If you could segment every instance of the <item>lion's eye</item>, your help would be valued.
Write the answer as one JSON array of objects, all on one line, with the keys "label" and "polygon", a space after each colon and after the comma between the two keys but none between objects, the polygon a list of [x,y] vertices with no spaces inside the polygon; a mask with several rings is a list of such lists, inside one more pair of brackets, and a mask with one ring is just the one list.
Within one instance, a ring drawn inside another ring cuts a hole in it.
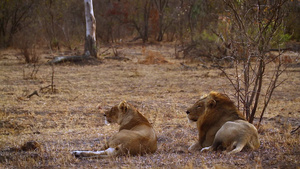
[{"label": "lion's eye", "polygon": [[201,108],[202,106],[203,105],[198,105],[197,108]]}]

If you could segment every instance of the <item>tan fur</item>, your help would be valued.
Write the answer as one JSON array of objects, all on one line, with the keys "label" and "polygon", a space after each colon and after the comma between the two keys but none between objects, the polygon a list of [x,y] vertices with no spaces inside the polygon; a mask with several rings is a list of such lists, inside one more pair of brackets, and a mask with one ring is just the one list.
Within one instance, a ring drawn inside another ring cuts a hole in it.
[{"label": "tan fur", "polygon": [[[216,92],[210,92],[207,96],[202,98],[191,107],[187,111],[189,119],[194,121],[197,119],[197,126],[199,137],[198,142],[189,147],[189,151],[193,151],[202,149],[204,147],[211,146],[214,140],[216,134],[219,129],[228,121],[241,120],[245,120],[243,116],[239,111],[234,104],[227,95]],[[192,115],[189,114],[194,114]],[[197,117],[198,115],[198,120]]]},{"label": "tan fur", "polygon": [[41,148],[41,146],[38,142],[34,141],[31,141],[27,142],[23,145],[21,146],[21,150],[24,151],[32,151],[37,150]]},{"label": "tan fur", "polygon": [[221,145],[221,147],[226,149],[228,153],[228,154],[240,152],[245,146],[247,146],[254,150],[258,149],[260,145],[259,139],[258,138],[258,134],[257,130],[254,125],[244,120],[237,120],[233,121],[229,121],[224,124],[218,131],[215,136],[214,142],[213,142],[212,146],[207,147],[202,149],[201,152],[205,150],[217,150]]},{"label": "tan fur", "polygon": [[130,104],[124,101],[119,104],[113,107],[108,111],[104,115],[109,123],[117,123],[120,125],[119,132],[110,138],[107,144],[105,145],[104,150],[100,151],[74,151],[73,154],[77,157],[105,157],[123,155],[136,155],[140,154],[141,155],[147,153],[154,153],[157,149],[157,137],[151,125],[145,117],[135,108]]},{"label": "tan fur", "polygon": [[200,100],[197,101],[193,106],[188,109],[186,113],[187,113],[187,115],[189,122],[197,122],[197,121],[202,114],[204,113],[205,109],[205,102],[207,98],[207,95],[202,97],[201,96]]},{"label": "tan fur", "polygon": [[12,148],[11,147],[9,151],[33,151],[40,150],[41,148],[40,142],[39,144],[37,141],[29,141],[25,143],[20,147],[16,147]]}]

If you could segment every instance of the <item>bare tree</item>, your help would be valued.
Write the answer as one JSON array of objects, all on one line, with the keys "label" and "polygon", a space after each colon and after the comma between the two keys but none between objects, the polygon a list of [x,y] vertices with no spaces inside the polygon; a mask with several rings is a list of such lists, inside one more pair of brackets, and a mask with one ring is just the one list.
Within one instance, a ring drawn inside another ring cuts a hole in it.
[{"label": "bare tree", "polygon": [[8,1],[4,0],[6,1],[0,1],[0,47],[6,47],[10,46],[13,40],[14,35],[19,31],[28,26],[33,19],[33,14],[35,10],[35,6],[38,2],[35,0],[21,1],[23,0]]},{"label": "bare tree", "polygon": [[84,0],[85,8],[86,27],[86,31],[85,48],[85,54],[86,56],[90,55],[96,57],[97,57],[96,42],[96,21],[94,15],[93,7],[93,3],[92,0]]},{"label": "bare tree", "polygon": [[168,0],[154,0],[155,7],[156,7],[159,13],[159,26],[158,24],[159,29],[159,33],[157,39],[157,41],[161,41],[163,40],[163,36],[165,31],[167,27],[165,25],[165,29],[164,27],[164,23],[163,23],[165,15],[165,8],[166,8],[168,4]]},{"label": "bare tree", "polygon": [[[285,5],[288,0],[268,1],[255,0],[247,1],[241,1],[223,0],[226,10],[230,14],[226,17],[230,18],[230,27],[229,34],[226,36],[221,32],[225,30],[218,30],[216,33],[225,44],[229,55],[222,58],[231,58],[234,64],[235,72],[236,73],[230,74],[223,68],[219,66],[220,69],[225,75],[235,89],[239,108],[242,104],[244,113],[249,122],[253,123],[254,118],[259,106],[260,101],[263,96],[263,102],[259,122],[260,123],[269,103],[275,88],[279,86],[283,81],[278,80],[280,76],[284,71],[283,65],[280,60],[280,56],[282,52],[280,49],[280,44],[282,41],[278,38],[278,34],[283,27],[283,19],[285,16]],[[271,55],[269,51],[270,51],[271,44],[277,44],[279,51],[277,55]],[[268,84],[265,80],[266,74],[271,74]],[[271,68],[272,64],[275,67]]]},{"label": "bare tree", "polygon": [[129,22],[130,22],[131,26],[132,26],[136,29],[137,33],[138,31],[139,37],[134,39],[137,39],[142,38],[143,43],[147,42],[149,37],[149,23],[150,13],[152,6],[153,0],[146,0],[142,1],[139,0],[135,1],[132,2],[136,2],[133,5],[130,18],[131,18]]}]

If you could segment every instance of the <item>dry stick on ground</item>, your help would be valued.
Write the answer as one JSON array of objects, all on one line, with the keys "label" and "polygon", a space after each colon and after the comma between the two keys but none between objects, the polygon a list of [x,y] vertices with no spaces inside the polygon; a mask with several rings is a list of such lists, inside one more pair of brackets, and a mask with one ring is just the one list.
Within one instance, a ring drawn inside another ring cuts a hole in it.
[{"label": "dry stick on ground", "polygon": [[34,92],[27,96],[27,98],[31,98],[34,94],[35,95],[39,96],[38,92],[35,90]]},{"label": "dry stick on ground", "polygon": [[289,133],[293,134],[300,128],[300,124],[296,129],[293,130]]},{"label": "dry stick on ground", "polygon": [[106,52],[112,47],[110,46],[111,47],[107,47],[109,48],[105,50],[98,55],[100,56]]},{"label": "dry stick on ground", "polygon": [[[40,90],[41,91],[43,92],[44,89],[51,87],[51,85],[47,85],[49,86],[41,87]],[[55,85],[54,86],[55,88]]]}]

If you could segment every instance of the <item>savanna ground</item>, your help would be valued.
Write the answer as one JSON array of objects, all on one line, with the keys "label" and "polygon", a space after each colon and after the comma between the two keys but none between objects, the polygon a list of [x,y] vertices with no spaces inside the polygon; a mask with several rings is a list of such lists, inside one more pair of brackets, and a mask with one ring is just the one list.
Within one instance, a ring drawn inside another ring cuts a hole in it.
[{"label": "savanna ground", "polygon": [[[112,51],[107,51],[100,60],[83,64],[65,63],[54,66],[54,91],[49,87],[53,71],[51,65],[43,64],[36,68],[37,72],[32,74],[34,66],[25,64],[19,59],[18,50],[7,50],[1,51],[0,60],[0,168],[100,168],[104,167],[115,168],[235,168],[300,168],[300,131],[290,132],[300,126],[300,67],[297,61],[289,64],[286,73],[282,74],[282,79],[286,79],[285,83],[278,87],[274,93],[260,128],[259,133],[261,145],[258,151],[245,150],[232,156],[221,152],[189,153],[186,149],[197,140],[197,131],[194,125],[187,122],[185,110],[203,95],[212,90],[226,93],[233,99],[234,91],[229,82],[219,70],[212,68],[204,68],[201,64],[174,58],[174,46],[166,44],[167,45],[149,45],[144,48],[140,45],[125,45],[118,48],[119,56],[129,58],[121,60],[112,58]],[[117,124],[105,125],[102,114],[95,108],[100,104],[103,109],[107,109],[123,100],[125,100],[134,105],[149,119],[157,133],[159,146],[156,153],[143,156],[128,156],[109,159],[77,159],[69,153],[74,150],[97,150],[104,144],[106,140],[118,130]],[[28,141],[37,141],[41,147],[34,151],[14,151]],[[52,53],[41,51],[41,63],[54,56],[68,55],[71,53],[58,52]],[[37,90],[38,96],[26,97]],[[182,66],[180,62],[184,62],[190,67]],[[299,54],[292,53],[299,59]],[[257,118],[253,124],[257,125]]]}]

